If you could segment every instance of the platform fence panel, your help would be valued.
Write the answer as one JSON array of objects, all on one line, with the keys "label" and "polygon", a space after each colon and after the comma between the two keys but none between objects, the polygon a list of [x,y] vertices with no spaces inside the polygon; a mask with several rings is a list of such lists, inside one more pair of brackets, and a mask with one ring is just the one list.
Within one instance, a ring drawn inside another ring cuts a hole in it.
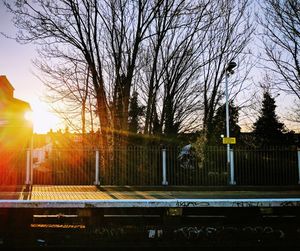
[{"label": "platform fence panel", "polygon": [[78,149],[74,148],[75,149],[53,149],[49,152],[49,156],[41,163],[36,163],[33,160],[33,184],[50,185],[93,185],[95,180],[95,150]]},{"label": "platform fence panel", "polygon": [[282,185],[298,185],[297,154],[297,149],[281,147],[269,147],[262,149],[240,149],[238,148],[234,150],[234,156],[236,181],[238,185],[275,185],[273,186]]},{"label": "platform fence panel", "polygon": [[0,186],[8,186],[23,185],[25,182],[26,168],[25,170],[26,164],[26,149],[18,149],[16,152],[16,149],[2,149],[4,148],[0,149]]},{"label": "platform fence panel", "polygon": [[168,161],[167,168],[168,166],[167,173],[168,184],[178,186],[178,185],[189,186],[214,186],[227,185],[228,175],[226,164],[226,149],[222,148],[216,148],[208,147],[205,149],[205,153],[199,156],[194,152],[188,155],[184,156],[180,156],[180,151],[183,149],[176,147],[177,148],[167,148],[167,159]]},{"label": "platform fence panel", "polygon": [[[201,157],[194,153],[183,158],[179,158],[181,147],[171,147],[153,146],[151,147],[132,147],[114,150],[111,154],[104,153],[111,160],[107,162],[107,170],[102,177],[102,184],[107,185],[161,185],[163,180],[162,173],[162,149],[166,148],[166,178],[168,185],[181,186],[224,186],[229,185],[229,180],[230,174],[227,164],[226,147],[206,147]],[[254,186],[259,185],[263,186],[292,185],[298,185],[297,153],[296,149],[279,147],[270,147],[265,149],[246,149],[238,148],[234,149],[235,177],[236,185]]]},{"label": "platform fence panel", "polygon": [[100,151],[100,155],[102,156],[102,162],[100,159],[100,183],[104,185],[135,185],[140,186],[157,185],[161,185],[162,176],[161,172],[162,168],[162,155],[160,147],[129,146],[128,147],[118,148],[112,150],[108,150]]},{"label": "platform fence panel", "polygon": [[[127,186],[161,186],[163,181],[163,148],[166,153],[166,181],[169,186],[228,186],[230,174],[227,166],[226,147],[205,147],[202,155],[192,152],[188,156],[180,157],[182,147],[167,147],[158,145],[156,146],[129,146],[112,149],[88,149],[78,148],[70,149],[54,148],[44,154],[42,159],[31,153],[31,161],[33,173],[32,184],[51,185],[91,185],[95,184],[96,167],[99,166],[99,177],[100,185]],[[249,149],[233,147],[235,176],[236,185],[243,186],[269,186],[298,185],[299,177],[297,149],[293,148],[273,147],[262,149]],[[27,150],[6,150],[0,151],[0,185],[24,185],[26,178]],[[96,151],[99,151],[98,165],[96,165]]]}]

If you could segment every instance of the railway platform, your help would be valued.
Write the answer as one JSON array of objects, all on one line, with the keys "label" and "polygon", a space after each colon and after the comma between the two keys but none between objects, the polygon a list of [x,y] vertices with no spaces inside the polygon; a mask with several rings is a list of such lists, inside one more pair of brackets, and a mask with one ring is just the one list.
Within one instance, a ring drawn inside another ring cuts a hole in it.
[{"label": "railway platform", "polygon": [[300,191],[297,187],[276,189],[251,189],[251,187],[246,187],[241,190],[236,188],[235,190],[221,189],[206,189],[194,187],[135,187],[125,186],[121,187],[107,186],[56,186],[35,185],[31,186],[9,186],[0,188],[0,208],[79,208],[92,207],[97,208],[120,207],[171,207],[175,208],[192,207],[285,207],[300,207]]},{"label": "railway platform", "polygon": [[32,186],[1,186],[0,191],[0,248],[20,248],[51,247],[76,248],[80,247],[115,248],[125,247],[131,249],[138,247],[147,248],[178,247],[203,248],[208,247],[221,248],[225,247],[254,248],[279,247],[300,248],[300,191],[298,187],[262,187],[224,188],[210,187],[178,187],[84,186],[56,186],[34,185]]}]

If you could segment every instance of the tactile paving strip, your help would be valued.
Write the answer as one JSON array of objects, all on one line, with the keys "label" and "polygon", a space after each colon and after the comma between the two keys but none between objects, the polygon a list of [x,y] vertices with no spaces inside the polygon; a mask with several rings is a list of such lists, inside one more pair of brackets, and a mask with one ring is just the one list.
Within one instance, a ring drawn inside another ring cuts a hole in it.
[{"label": "tactile paving strip", "polygon": [[178,190],[174,191],[153,190],[141,189],[127,187],[122,190],[121,188],[110,188],[91,186],[51,186],[35,185],[28,191],[23,187],[0,190],[0,200],[43,200],[62,200],[66,201],[97,200],[144,200],[177,199],[222,199],[255,198],[300,198],[300,191],[230,191],[182,191]]}]

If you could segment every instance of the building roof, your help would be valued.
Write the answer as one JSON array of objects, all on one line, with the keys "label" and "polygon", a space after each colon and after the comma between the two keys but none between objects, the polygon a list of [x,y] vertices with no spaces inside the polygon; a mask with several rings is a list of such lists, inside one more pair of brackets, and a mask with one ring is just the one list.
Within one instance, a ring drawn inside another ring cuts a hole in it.
[{"label": "building roof", "polygon": [[19,99],[13,97],[13,91],[15,90],[5,75],[0,75],[0,98],[1,96],[0,103],[0,110],[3,109],[10,109],[15,111],[18,110],[31,110],[30,104],[29,103]]},{"label": "building roof", "polygon": [[12,102],[14,105],[15,106],[21,108],[23,108],[25,110],[31,110],[31,107],[29,103],[19,99],[14,98],[13,97]]},{"label": "building roof", "polygon": [[12,91],[12,93],[15,89],[14,88],[9,81],[5,75],[0,75],[0,89],[5,90]]}]

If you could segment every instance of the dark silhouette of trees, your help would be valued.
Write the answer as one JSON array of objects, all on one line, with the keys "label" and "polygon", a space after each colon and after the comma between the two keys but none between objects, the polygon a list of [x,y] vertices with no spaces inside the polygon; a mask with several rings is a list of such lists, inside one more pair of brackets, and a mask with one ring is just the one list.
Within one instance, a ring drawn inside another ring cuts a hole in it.
[{"label": "dark silhouette of trees", "polygon": [[[81,110],[82,131],[86,130],[85,110],[94,111],[99,119],[99,129],[103,140],[102,145],[106,145],[122,134],[126,137],[128,130],[137,130],[137,114],[131,115],[130,100],[134,103],[134,90],[138,90],[140,101],[145,108],[143,129],[144,134],[157,134],[175,135],[182,131],[187,131],[200,126],[201,122],[199,116],[203,115],[202,124],[205,130],[210,130],[215,113],[225,93],[222,85],[226,63],[242,55],[240,62],[247,59],[249,55],[246,51],[253,29],[250,22],[248,10],[251,0],[222,0],[214,2],[207,0],[196,1],[170,0],[138,0],[128,1],[64,0],[57,2],[38,0],[33,2],[27,1],[6,2],[6,6],[14,16],[14,22],[19,31],[17,41],[28,43],[37,43],[39,50],[39,57],[35,65],[52,79],[44,79],[50,88],[64,95],[73,96],[76,102],[82,102],[82,106],[75,111]],[[236,95],[241,89],[242,78],[236,73],[236,79],[230,81],[231,96]],[[71,70],[75,64],[83,69],[79,78],[77,72]],[[63,96],[56,96],[57,100],[61,100]],[[58,80],[58,73],[62,80]],[[76,76],[81,82],[76,81]],[[65,71],[66,77],[62,75]]]},{"label": "dark silhouette of trees", "polygon": [[263,17],[260,17],[260,22],[263,28],[263,41],[267,58],[266,59],[266,67],[271,70],[277,76],[274,79],[275,83],[280,89],[293,94],[300,100],[300,64],[299,60],[300,40],[300,2],[293,0],[267,0],[262,2],[261,6],[264,8]]},{"label": "dark silhouette of trees", "polygon": [[146,89],[147,94],[145,99],[147,108],[144,133],[151,133],[155,131],[169,135],[173,135],[181,131],[187,130],[201,125],[208,134],[212,131],[212,119],[218,107],[224,96],[224,70],[227,63],[241,55],[239,70],[246,75],[242,77],[236,74],[230,82],[230,91],[232,98],[243,90],[242,84],[246,78],[249,64],[247,63],[250,53],[247,49],[254,28],[250,22],[248,8],[252,1],[236,1],[226,0],[216,3],[202,5],[202,8],[194,9],[199,13],[194,17],[192,12],[188,21],[182,21],[182,17],[178,22],[188,24],[179,30],[171,30],[162,41],[161,52],[157,52],[152,69],[144,68],[145,74],[142,75],[147,77],[147,71],[157,75],[155,79],[152,74],[148,79],[152,79]]},{"label": "dark silhouette of trees", "polygon": [[[215,7],[208,1],[204,1],[194,4],[190,3],[186,5],[182,1],[175,5],[173,1],[164,1],[163,7],[158,14],[158,17],[152,28],[157,32],[152,37],[148,46],[142,53],[144,63],[141,72],[141,78],[145,84],[141,89],[143,90],[146,109],[144,132],[145,134],[162,133],[169,135],[177,134],[187,123],[193,124],[191,118],[197,106],[197,96],[195,86],[195,76],[199,68],[197,58],[201,50],[199,46],[205,36],[206,32],[212,21],[218,16],[215,14]],[[188,13],[188,15],[177,15],[184,12]]]},{"label": "dark silhouette of trees", "polygon": [[300,1],[296,0],[268,0],[260,2],[263,10],[263,15],[258,18],[263,28],[262,40],[264,45],[266,57],[264,67],[268,70],[274,73],[273,82],[277,88],[295,97],[295,106],[289,120],[296,122],[300,121],[299,109],[300,99],[300,57],[299,59],[300,51]]},{"label": "dark silhouette of trees", "polygon": [[[212,121],[213,127],[212,131],[210,135],[208,135],[208,143],[212,145],[218,145],[222,144],[222,140],[221,135],[226,136],[226,122],[225,118],[226,112],[225,113],[226,108],[224,103],[223,105],[218,108],[214,117]],[[229,119],[230,137],[235,137],[238,139],[240,135],[241,128],[238,124],[239,114],[239,107],[235,106],[232,100],[229,103]]]},{"label": "dark silhouette of trees", "polygon": [[271,96],[269,92],[265,91],[263,96],[262,105],[261,109],[260,114],[257,120],[253,125],[256,145],[257,147],[266,146],[282,145],[284,138],[284,124],[280,122],[275,110],[276,108],[275,100]]},{"label": "dark silhouette of trees", "polygon": [[144,113],[144,107],[139,104],[138,97],[138,93],[135,91],[134,91],[130,100],[129,115],[129,131],[132,133],[138,133],[140,130],[141,129],[140,124],[140,119],[141,117]]},{"label": "dark silhouette of trees", "polygon": [[69,60],[85,63],[88,67],[97,107],[96,111],[100,122],[100,130],[103,136],[104,144],[108,143],[106,135],[112,131],[128,130],[128,112],[131,89],[141,44],[146,38],[152,36],[149,32],[149,27],[157,15],[158,9],[162,6],[162,1],[117,1],[65,0],[57,2],[39,0],[34,2],[26,1],[16,1],[15,4],[6,3],[7,8],[14,14],[15,25],[20,29],[17,39],[22,42],[34,42],[40,45],[40,58],[50,65],[66,64]]},{"label": "dark silhouette of trees", "polygon": [[[254,27],[251,23],[248,8],[252,1],[226,1],[223,6],[221,3],[218,7],[219,7],[220,18],[212,25],[208,32],[208,37],[209,42],[202,45],[206,47],[206,53],[201,54],[201,59],[205,64],[203,68],[201,69],[203,73],[200,78],[201,83],[199,94],[201,99],[203,114],[203,126],[205,134],[208,135],[212,134],[214,129],[213,119],[218,108],[224,97],[224,93],[225,89],[224,84],[225,74],[225,70],[229,62],[234,61],[238,62],[238,71],[230,77],[229,82],[230,98],[234,98],[239,93],[243,90],[243,83],[246,82],[247,74],[251,65],[248,60],[251,52],[247,49],[253,32]],[[238,72],[243,72],[243,77],[239,76]]]}]

